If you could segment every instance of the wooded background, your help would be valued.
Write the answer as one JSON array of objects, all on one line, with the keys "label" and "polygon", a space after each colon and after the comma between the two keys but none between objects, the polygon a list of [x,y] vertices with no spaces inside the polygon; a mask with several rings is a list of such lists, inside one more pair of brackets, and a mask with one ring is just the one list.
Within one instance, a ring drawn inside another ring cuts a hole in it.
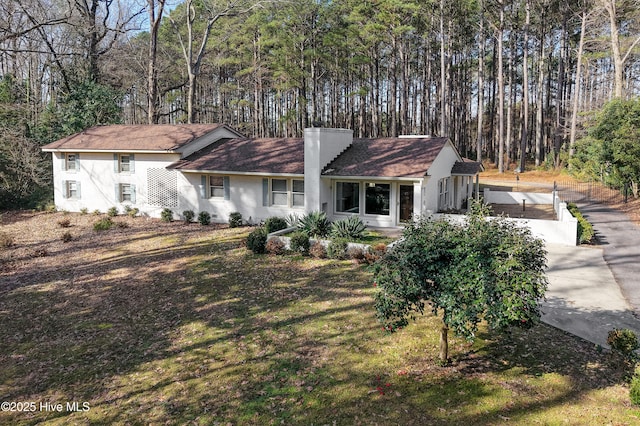
[{"label": "wooded background", "polygon": [[640,0],[580,0],[573,2],[550,0],[270,0],[188,0],[174,5],[156,0],[4,0],[0,6],[0,183],[0,208],[32,202],[45,194],[51,166],[38,154],[40,145],[99,123],[225,123],[252,137],[301,136],[304,128],[314,126],[353,128],[356,138],[415,134],[449,136],[463,156],[495,163],[501,172],[531,165],[557,167],[569,164],[590,123],[610,100],[636,99],[640,93]]}]

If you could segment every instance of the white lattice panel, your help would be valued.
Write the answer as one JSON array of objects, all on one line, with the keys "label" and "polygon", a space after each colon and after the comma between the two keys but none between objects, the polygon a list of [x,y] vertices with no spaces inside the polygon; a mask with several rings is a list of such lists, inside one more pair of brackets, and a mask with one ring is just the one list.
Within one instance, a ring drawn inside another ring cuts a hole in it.
[{"label": "white lattice panel", "polygon": [[178,207],[177,173],[178,172],[161,168],[150,168],[147,171],[148,204],[155,206],[166,208],[174,208]]}]

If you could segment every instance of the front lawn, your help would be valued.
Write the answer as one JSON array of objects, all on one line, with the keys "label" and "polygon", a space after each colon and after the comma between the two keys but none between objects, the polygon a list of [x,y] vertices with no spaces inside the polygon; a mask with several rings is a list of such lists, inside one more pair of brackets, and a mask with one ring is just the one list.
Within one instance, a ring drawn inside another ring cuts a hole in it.
[{"label": "front lawn", "polygon": [[[249,229],[205,226],[118,217],[113,221],[126,223],[101,232],[93,231],[94,215],[6,213],[0,222],[1,232],[12,237],[12,246],[0,248],[0,400],[16,403],[0,413],[0,424],[250,424],[297,424],[310,425],[395,424],[418,425],[441,424],[638,424],[640,412],[630,405],[622,360],[547,325],[499,336],[484,331],[473,345],[461,340],[451,341],[452,366],[438,367],[438,319],[427,315],[398,333],[385,334],[374,318],[372,282],[368,270],[349,261],[322,260],[291,256],[253,255],[243,245]],[[63,229],[59,222],[69,217],[71,226]],[[62,242],[63,233],[70,232],[72,241]]]}]

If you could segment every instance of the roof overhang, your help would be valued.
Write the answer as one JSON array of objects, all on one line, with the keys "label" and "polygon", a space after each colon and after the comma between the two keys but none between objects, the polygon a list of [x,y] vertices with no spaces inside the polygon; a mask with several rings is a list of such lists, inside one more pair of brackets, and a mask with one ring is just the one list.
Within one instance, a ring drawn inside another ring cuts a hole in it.
[{"label": "roof overhang", "polygon": [[258,176],[262,177],[267,176],[290,177],[299,177],[303,178],[305,174],[283,173],[261,172],[243,172],[228,170],[208,170],[186,169],[179,169],[179,171],[185,173],[208,174],[232,175],[247,176]]},{"label": "roof overhang", "polygon": [[175,150],[157,150],[115,149],[104,150],[90,149],[70,149],[48,148],[43,148],[42,151],[45,152],[57,152],[80,153],[135,153],[158,154],[175,154],[180,155],[181,153]]},{"label": "roof overhang", "polygon": [[407,181],[415,182],[419,182],[423,180],[426,176],[420,177],[395,177],[373,176],[348,176],[326,175],[321,175],[321,178],[326,179],[338,180],[347,181],[400,181],[409,182]]}]

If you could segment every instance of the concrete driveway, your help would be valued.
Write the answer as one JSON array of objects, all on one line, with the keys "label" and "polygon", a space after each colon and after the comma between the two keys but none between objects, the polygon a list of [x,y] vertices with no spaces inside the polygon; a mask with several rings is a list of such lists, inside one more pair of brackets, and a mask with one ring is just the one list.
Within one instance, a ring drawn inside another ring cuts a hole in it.
[{"label": "concrete driveway", "polygon": [[599,204],[580,205],[580,210],[594,227],[600,244],[595,246],[568,247],[564,246],[547,245],[549,287],[546,301],[543,305],[543,321],[547,323],[599,345],[607,347],[606,340],[609,331],[615,328],[628,328],[640,335],[640,243],[640,228],[636,225],[623,213]]},{"label": "concrete driveway", "polygon": [[615,328],[628,328],[640,335],[640,321],[635,315],[632,308],[623,295],[618,284],[604,259],[603,250],[597,247],[572,247],[556,245],[547,245],[548,271],[549,287],[546,294],[546,300],[543,304],[543,312],[542,321],[600,346],[607,347],[607,333]]}]

